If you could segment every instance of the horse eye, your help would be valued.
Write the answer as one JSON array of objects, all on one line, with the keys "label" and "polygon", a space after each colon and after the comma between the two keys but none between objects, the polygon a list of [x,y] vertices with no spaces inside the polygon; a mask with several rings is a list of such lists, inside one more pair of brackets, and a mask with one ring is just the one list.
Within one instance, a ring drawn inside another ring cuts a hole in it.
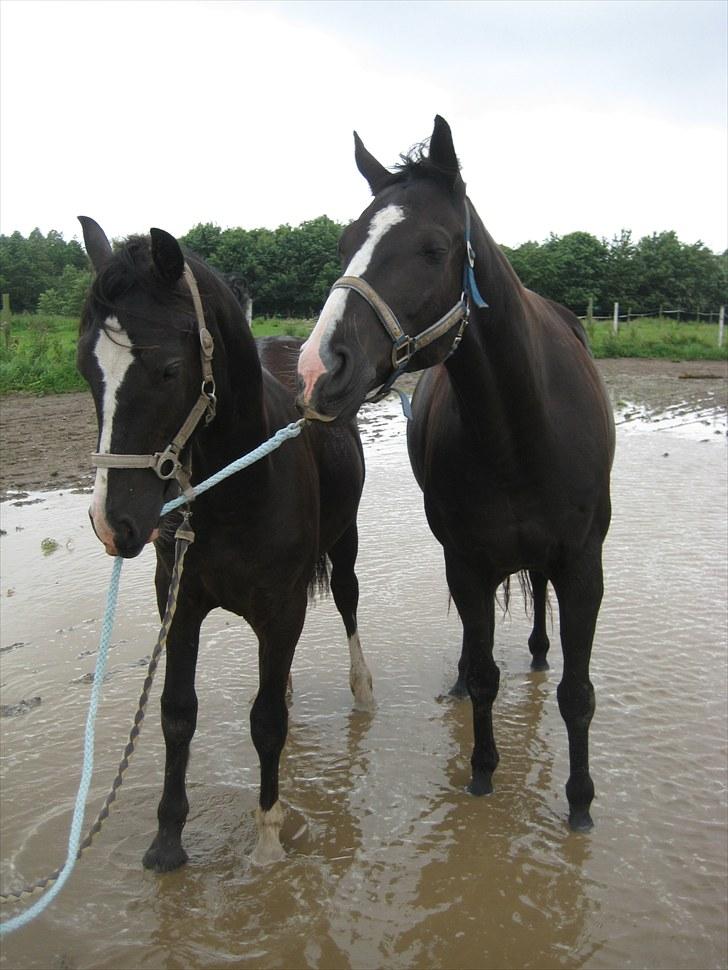
[{"label": "horse eye", "polygon": [[447,254],[448,251],[445,247],[437,245],[425,245],[421,251],[422,256],[429,262],[434,264],[442,262]]},{"label": "horse eye", "polygon": [[179,361],[175,361],[166,365],[163,372],[163,381],[169,381],[175,379],[178,375],[182,366]]}]

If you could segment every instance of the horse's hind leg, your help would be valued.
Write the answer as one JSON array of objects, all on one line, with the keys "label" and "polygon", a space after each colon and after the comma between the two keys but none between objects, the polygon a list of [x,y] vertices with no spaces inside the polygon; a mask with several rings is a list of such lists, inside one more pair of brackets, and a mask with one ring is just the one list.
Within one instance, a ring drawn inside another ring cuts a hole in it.
[{"label": "horse's hind leg", "polygon": [[563,676],[558,688],[559,708],[566,725],[569,743],[570,773],[565,792],[569,803],[569,823],[572,830],[585,831],[594,826],[589,812],[594,793],[594,786],[589,771],[588,732],[595,708],[594,688],[588,676],[592,644],[603,591],[603,579],[601,557],[601,543],[596,543],[577,560],[555,574],[552,579],[559,603],[561,639],[564,659]]},{"label": "horse's hind leg", "polygon": [[302,587],[284,603],[270,604],[265,615],[258,616],[253,624],[259,639],[259,689],[250,714],[251,736],[259,757],[261,776],[259,806],[257,813],[258,841],[252,856],[253,862],[261,866],[284,858],[279,836],[283,818],[283,811],[279,801],[279,770],[280,756],[287,736],[288,712],[286,701],[286,691],[292,659],[304,622],[307,597],[306,588]]},{"label": "horse's hind leg", "polygon": [[541,573],[534,571],[529,571],[529,578],[533,595],[533,608],[534,620],[533,629],[528,641],[528,645],[532,657],[531,669],[535,671],[545,671],[549,669],[547,658],[550,642],[546,630],[546,602],[547,578]]},{"label": "horse's hind leg", "polygon": [[[158,872],[176,869],[187,861],[187,855],[181,844],[181,835],[189,809],[186,793],[185,778],[190,746],[196,725],[198,703],[194,685],[201,623],[207,611],[196,606],[193,598],[186,592],[179,595],[175,616],[167,638],[165,683],[161,699],[162,727],[166,750],[163,794],[158,807],[158,831],[143,859],[143,865]],[[166,588],[163,584],[157,587],[160,601],[166,600]]]},{"label": "horse's hind leg", "polygon": [[343,534],[330,550],[328,554],[332,564],[332,569],[330,585],[336,606],[343,620],[347,635],[350,654],[350,684],[356,710],[372,711],[375,705],[372,687],[372,677],[363,655],[357,624],[357,611],[359,595],[359,586],[355,571],[355,565],[358,549],[358,528],[354,522]]},{"label": "horse's hind leg", "polygon": [[498,692],[500,675],[499,669],[493,659],[493,650],[495,615],[495,593],[497,582],[484,580],[479,570],[446,550],[445,556],[447,581],[463,625],[463,656],[467,658],[465,676],[473,710],[474,744],[471,760],[472,778],[469,791],[477,796],[492,792],[492,775],[497,766],[499,758],[494,738],[492,722],[492,706]]}]

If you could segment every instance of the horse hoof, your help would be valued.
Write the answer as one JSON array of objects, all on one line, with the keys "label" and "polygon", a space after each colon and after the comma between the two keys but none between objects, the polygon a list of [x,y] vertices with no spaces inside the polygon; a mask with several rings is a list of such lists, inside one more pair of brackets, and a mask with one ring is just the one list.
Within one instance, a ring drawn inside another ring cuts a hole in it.
[{"label": "horse hoof", "polygon": [[279,842],[260,840],[250,856],[252,864],[258,867],[265,867],[284,860],[287,857],[285,851]]},{"label": "horse hoof", "polygon": [[152,844],[143,857],[142,861],[144,868],[160,873],[169,872],[179,868],[188,861],[188,855],[181,845],[165,850],[158,846],[155,840]]},{"label": "horse hoof", "polygon": [[449,691],[449,696],[453,697],[457,699],[462,699],[468,696],[468,692],[467,687],[464,681],[459,678]]},{"label": "horse hoof", "polygon": [[530,667],[531,671],[536,672],[541,672],[548,671],[550,668],[549,664],[545,657],[539,658],[533,657]]},{"label": "horse hoof", "polygon": [[569,826],[571,831],[581,833],[589,832],[593,829],[594,824],[588,809],[572,809],[569,815]]},{"label": "horse hoof", "polygon": [[490,772],[480,771],[474,771],[472,778],[467,790],[471,794],[477,796],[489,795],[493,792],[492,775]]}]

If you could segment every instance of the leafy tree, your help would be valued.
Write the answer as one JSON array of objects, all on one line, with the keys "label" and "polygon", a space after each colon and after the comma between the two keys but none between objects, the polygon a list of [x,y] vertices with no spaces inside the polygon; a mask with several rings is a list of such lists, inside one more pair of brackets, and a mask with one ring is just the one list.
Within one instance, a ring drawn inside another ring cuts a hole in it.
[{"label": "leafy tree", "polygon": [[38,299],[37,312],[45,314],[79,317],[93,276],[88,269],[79,269],[69,264],[64,267],[62,274],[56,281],[55,285],[42,293]]},{"label": "leafy tree", "polygon": [[11,306],[15,312],[34,312],[41,293],[55,284],[67,265],[81,270],[87,266],[86,256],[77,241],[66,243],[60,233],[51,230],[46,237],[36,227],[26,240],[18,231],[9,236],[0,235],[0,290],[10,294]]},{"label": "leafy tree", "polygon": [[211,223],[200,223],[190,229],[180,241],[186,246],[203,259],[208,260],[213,257],[220,244],[221,230],[219,226]]},{"label": "leafy tree", "polygon": [[[727,299],[728,253],[717,256],[701,243],[682,244],[674,232],[654,234],[634,242],[630,232],[625,230],[609,242],[583,232],[551,237],[542,242],[529,241],[514,249],[503,248],[524,285],[584,315],[590,298],[594,300],[596,312],[609,313],[614,300],[634,313],[679,307],[686,311],[715,309]],[[241,276],[250,290],[257,315],[310,316],[317,314],[340,270],[336,245],[343,226],[324,215],[294,227],[286,224],[274,229],[223,229],[212,223],[198,223],[180,240],[222,272]],[[51,230],[45,237],[37,228],[26,239],[19,233],[0,237],[0,292],[9,292],[14,311],[78,314],[89,277],[86,256],[77,241],[65,242],[61,234]]]}]

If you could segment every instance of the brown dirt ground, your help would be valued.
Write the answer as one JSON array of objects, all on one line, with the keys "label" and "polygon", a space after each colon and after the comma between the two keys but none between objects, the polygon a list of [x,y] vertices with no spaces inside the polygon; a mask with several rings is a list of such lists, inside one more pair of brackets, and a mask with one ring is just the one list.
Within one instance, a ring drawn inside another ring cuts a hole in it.
[{"label": "brown dirt ground", "polygon": [[[24,491],[90,486],[94,477],[89,458],[96,446],[96,422],[93,404],[89,392],[44,396],[10,395],[0,399],[0,500]],[[671,396],[685,396],[686,386],[725,397],[728,366],[725,362],[711,361],[678,362],[636,359],[612,359],[596,361],[615,401],[627,386],[633,388],[643,381],[654,386],[656,382]],[[405,389],[411,389],[417,379],[415,375],[406,382]]]}]

